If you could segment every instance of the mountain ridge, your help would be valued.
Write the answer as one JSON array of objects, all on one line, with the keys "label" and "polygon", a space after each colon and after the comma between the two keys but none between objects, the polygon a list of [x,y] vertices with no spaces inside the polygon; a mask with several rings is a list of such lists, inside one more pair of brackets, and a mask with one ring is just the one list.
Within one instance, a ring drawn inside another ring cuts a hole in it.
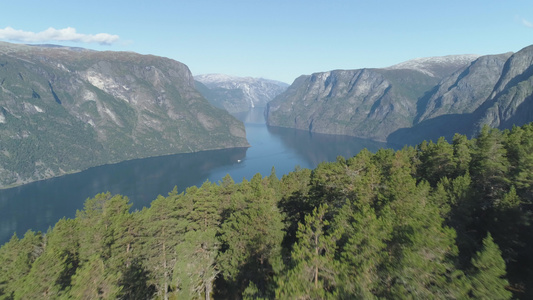
[{"label": "mountain ridge", "polygon": [[171,59],[150,55],[142,55],[130,52],[94,51],[74,51],[67,48],[30,46],[18,44],[0,43],[0,186],[16,185],[78,171],[93,166],[144,157],[236,147],[247,147],[244,125],[226,112],[211,106],[195,88],[194,78],[186,65]]},{"label": "mountain ridge", "polygon": [[194,76],[197,88],[208,101],[217,107],[222,108],[231,113],[243,112],[256,107],[266,107],[266,104],[286,89],[289,85],[279,81],[262,78],[244,77],[240,77],[222,74],[204,74]]},{"label": "mountain ridge", "polygon": [[[301,76],[283,93],[270,102],[267,108],[267,121],[270,126],[289,127],[316,132],[347,135],[400,144],[415,144],[425,139],[436,139],[442,135],[449,139],[457,132],[473,137],[484,124],[503,129],[533,121],[533,107],[531,103],[533,91],[533,46],[529,46],[515,53],[511,52],[492,55],[461,55],[416,59],[380,69],[337,70]],[[355,74],[374,74],[355,81]],[[343,72],[354,76],[339,76]]]},{"label": "mountain ridge", "polygon": [[470,63],[481,56],[476,54],[464,54],[462,55],[451,55],[431,57],[416,58],[403,62],[384,68],[389,70],[396,69],[410,69],[419,71],[433,77],[442,77],[443,69],[449,72],[452,70],[452,72],[459,68],[466,65]]}]

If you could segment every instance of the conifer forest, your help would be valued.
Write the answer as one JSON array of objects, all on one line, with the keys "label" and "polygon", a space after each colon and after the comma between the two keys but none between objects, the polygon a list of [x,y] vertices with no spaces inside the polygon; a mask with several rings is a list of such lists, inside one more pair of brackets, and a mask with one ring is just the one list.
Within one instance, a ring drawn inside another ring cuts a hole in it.
[{"label": "conifer forest", "polygon": [[313,170],[298,168],[279,179],[273,169],[271,174],[256,174],[253,178],[237,183],[228,175],[218,183],[206,182],[200,187],[190,187],[183,191],[174,190],[154,200],[149,207],[134,212],[127,197],[103,193],[87,200],[74,219],[62,219],[46,232],[27,231],[23,236],[14,235],[0,250],[0,299],[378,299],[533,299],[533,124],[502,131],[485,126],[474,140],[458,134],[449,142],[443,138],[398,150],[382,149],[374,153],[364,150],[352,158],[338,157],[336,162],[322,163]]}]

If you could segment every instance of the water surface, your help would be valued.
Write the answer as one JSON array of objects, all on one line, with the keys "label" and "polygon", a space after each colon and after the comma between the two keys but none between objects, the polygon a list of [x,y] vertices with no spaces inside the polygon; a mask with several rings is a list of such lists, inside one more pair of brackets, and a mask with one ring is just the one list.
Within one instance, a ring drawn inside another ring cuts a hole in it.
[{"label": "water surface", "polygon": [[126,195],[133,204],[133,209],[141,209],[146,206],[159,195],[165,195],[177,186],[179,191],[183,191],[187,186],[200,185],[207,180],[218,183],[227,173],[238,183],[244,178],[250,180],[257,172],[267,177],[274,166],[278,177],[293,171],[296,166],[304,168],[315,168],[321,161],[334,161],[337,156],[351,157],[364,148],[374,152],[388,144],[343,136],[317,134],[294,129],[266,127],[262,109],[254,109],[249,112],[234,115],[245,123],[250,148],[241,148],[209,151],[133,160],[111,165],[95,167],[82,172],[28,184],[10,189],[0,190],[0,244],[4,244],[16,231],[20,238],[28,229],[45,231],[62,217],[73,218],[77,210],[82,209],[85,200],[101,192]]}]

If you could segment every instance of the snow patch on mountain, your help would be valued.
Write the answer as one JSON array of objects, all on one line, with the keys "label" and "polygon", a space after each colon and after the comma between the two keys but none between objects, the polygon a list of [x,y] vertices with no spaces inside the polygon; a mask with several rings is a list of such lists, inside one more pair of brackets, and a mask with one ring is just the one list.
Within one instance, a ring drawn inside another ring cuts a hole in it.
[{"label": "snow patch on mountain", "polygon": [[410,60],[391,66],[385,69],[393,70],[400,69],[409,69],[418,71],[430,76],[435,77],[443,77],[440,73],[441,69],[444,68],[448,69],[453,68],[460,68],[468,65],[478,58],[480,57],[480,55],[472,54],[467,54],[463,55],[450,55],[446,56],[434,57],[417,58]]},{"label": "snow patch on mountain", "polygon": [[[262,78],[244,77],[240,77],[223,74],[204,74],[195,76],[195,80],[200,82],[216,94],[214,99],[208,95],[204,95],[209,100],[213,102],[220,102],[223,107],[230,112],[245,111],[251,108],[258,107],[265,107],[267,103],[279,94],[286,90],[289,85],[283,82]],[[227,93],[230,91],[238,91],[238,93]],[[232,95],[229,98],[225,95]],[[242,95],[237,97],[234,95]]]}]

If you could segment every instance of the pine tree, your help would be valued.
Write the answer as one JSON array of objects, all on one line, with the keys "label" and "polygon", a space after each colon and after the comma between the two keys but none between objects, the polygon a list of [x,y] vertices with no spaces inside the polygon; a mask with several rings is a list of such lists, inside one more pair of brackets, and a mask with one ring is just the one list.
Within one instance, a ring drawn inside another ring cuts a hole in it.
[{"label": "pine tree", "polygon": [[453,138],[453,143],[452,141],[453,149],[453,160],[455,164],[455,176],[461,176],[465,174],[469,171],[469,167],[471,159],[471,153],[472,143],[465,135],[455,134]]},{"label": "pine tree", "polygon": [[276,201],[275,194],[262,179],[261,174],[256,174],[249,183],[244,181],[240,184],[249,186],[238,188],[245,193],[241,209],[234,211],[228,219],[222,225],[221,231],[222,251],[219,256],[219,263],[225,281],[231,285],[234,292],[241,294],[252,281],[265,296],[271,293],[275,262],[280,257],[281,244],[283,236],[283,225]]},{"label": "pine tree", "polygon": [[440,179],[444,177],[450,177],[454,175],[455,171],[455,165],[453,159],[453,147],[442,137],[438,139],[437,143],[430,142],[425,146],[423,151],[421,151],[420,156],[419,174],[433,186],[435,186]]},{"label": "pine tree", "polygon": [[471,276],[470,276],[472,284],[472,294],[475,298],[482,299],[510,299],[513,294],[504,288],[509,285],[506,279],[505,280],[506,270],[505,263],[501,256],[501,252],[489,233],[483,241],[483,247],[472,259],[473,270]]},{"label": "pine tree", "polygon": [[35,260],[41,255],[43,250],[42,245],[42,235],[29,230],[21,240],[14,234],[10,241],[0,248],[0,297],[5,297],[5,299],[9,299],[14,296],[15,291],[23,287],[25,277],[30,271]]},{"label": "pine tree", "polygon": [[327,297],[327,293],[335,287],[336,265],[334,258],[336,247],[337,233],[327,234],[326,230],[330,223],[325,218],[327,212],[328,206],[324,204],[314,210],[311,215],[306,216],[304,224],[300,223],[297,235],[298,240],[294,247],[291,255],[293,267],[288,271],[286,276],[278,277],[278,283],[279,287],[276,291],[276,297],[287,299],[295,299],[300,298],[317,299]]},{"label": "pine tree", "polygon": [[187,222],[178,216],[178,203],[183,194],[171,195],[167,198],[160,196],[151,203],[151,207],[142,211],[141,219],[143,227],[141,232],[142,250],[142,256],[145,262],[151,278],[150,283],[154,286],[159,297],[167,300],[171,291],[172,276],[177,257],[176,246],[182,241]]},{"label": "pine tree", "polygon": [[178,245],[176,250],[178,254],[174,271],[173,281],[175,282],[177,289],[177,295],[178,299],[198,299],[203,294],[206,300],[211,299],[211,293],[213,289],[213,283],[215,279],[220,271],[216,264],[216,258],[220,244],[216,235],[217,231],[216,227],[204,230],[192,231],[185,234],[184,241]]},{"label": "pine tree", "polygon": [[173,280],[176,285],[178,298],[197,298],[203,293],[206,299],[210,299],[214,281],[220,271],[216,264],[215,260],[220,246],[219,240],[216,236],[219,228],[221,215],[220,204],[218,193],[221,188],[206,181],[200,188],[189,188],[184,196],[180,198],[180,203],[178,213],[187,219],[186,227],[186,231],[183,242],[177,245],[176,251],[178,255],[175,264]]},{"label": "pine tree", "polygon": [[339,282],[342,298],[347,299],[351,298],[366,299],[371,299],[377,296],[382,288],[380,270],[388,259],[387,244],[391,236],[392,227],[389,221],[390,217],[386,209],[382,211],[382,215],[379,219],[372,208],[368,204],[360,206],[354,213],[347,204],[343,210],[347,212],[348,217],[338,216],[338,218],[345,218],[349,220],[343,221],[336,220],[335,226],[345,226],[344,229],[346,242],[342,247],[340,254],[340,266]]},{"label": "pine tree", "polygon": [[105,260],[109,259],[113,254],[112,252],[116,246],[116,238],[120,239],[117,231],[123,230],[122,226],[115,226],[121,221],[129,215],[129,209],[131,206],[127,198],[120,195],[113,196],[109,193],[97,195],[93,198],[86,200],[83,210],[77,212],[76,217],[79,228],[80,246],[80,260],[86,260],[94,254],[98,254]]},{"label": "pine tree", "polygon": [[479,204],[482,209],[491,209],[495,200],[508,190],[508,185],[509,181],[506,174],[509,170],[509,162],[506,157],[506,150],[503,145],[502,135],[500,131],[496,129],[490,129],[485,125],[475,141],[470,170],[473,182],[479,195],[479,199],[485,199]]},{"label": "pine tree", "polygon": [[388,275],[382,279],[387,287],[379,297],[402,298],[408,296],[416,298],[444,298],[453,295],[461,295],[466,292],[460,289],[461,283],[451,281],[459,276],[451,276],[457,272],[455,265],[458,253],[455,243],[455,231],[443,225],[439,210],[429,199],[430,186],[426,181],[417,185],[415,180],[410,173],[409,163],[405,159],[405,155],[399,150],[393,159],[390,172],[386,182],[387,189],[383,193],[384,201],[390,209],[390,220],[393,229],[390,242],[388,243],[389,261],[384,265],[388,270]]},{"label": "pine tree", "polygon": [[72,287],[68,294],[68,298],[81,299],[115,299],[119,297],[121,289],[118,283],[120,277],[120,273],[115,273],[105,267],[104,262],[97,254],[95,254],[77,270],[76,274],[72,277]]},{"label": "pine tree", "polygon": [[19,288],[15,292],[15,299],[55,299],[58,297],[63,295],[65,291],[70,285],[70,276],[68,279],[68,286],[64,286],[65,282],[65,275],[69,275],[70,268],[68,255],[59,253],[52,249],[47,251],[34,262],[28,275],[24,277],[23,281]]}]

